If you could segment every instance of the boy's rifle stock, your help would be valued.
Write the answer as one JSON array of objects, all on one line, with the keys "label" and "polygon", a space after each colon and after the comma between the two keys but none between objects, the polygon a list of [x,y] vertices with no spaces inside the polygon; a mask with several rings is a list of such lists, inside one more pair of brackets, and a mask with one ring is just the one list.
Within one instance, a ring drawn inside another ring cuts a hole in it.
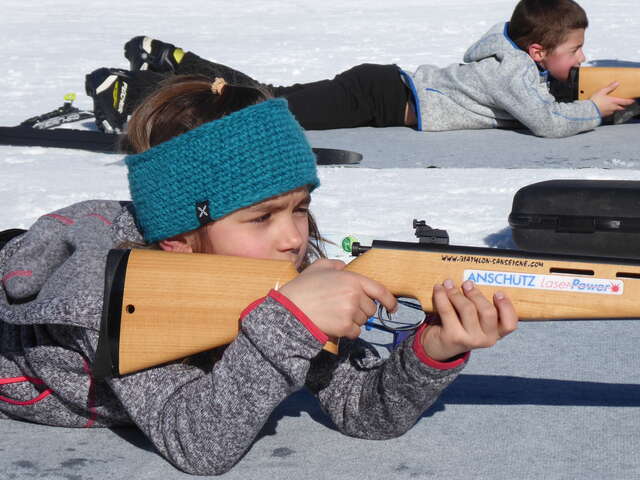
[{"label": "boy's rifle stock", "polygon": [[610,95],[618,97],[631,99],[640,98],[640,68],[634,67],[572,67],[567,82],[560,82],[552,79],[551,90],[558,100],[571,102],[571,101],[588,99],[595,93],[613,82],[619,82],[620,84]]},{"label": "boy's rifle stock", "polygon": [[[94,372],[96,378],[122,375],[205,351],[232,341],[238,333],[240,313],[248,304],[294,278],[298,273],[290,262],[199,254],[183,254],[138,249],[134,250],[113,250],[109,253],[104,308]],[[521,320],[567,319],[607,319],[640,317],[640,260],[596,257],[572,257],[499,249],[384,241],[374,240],[370,247],[354,243],[351,250],[356,257],[345,268],[383,283],[395,296],[417,298],[425,312],[432,311],[432,286],[450,277],[459,285],[464,279],[472,279],[485,295],[490,296],[498,289],[508,293]]]}]

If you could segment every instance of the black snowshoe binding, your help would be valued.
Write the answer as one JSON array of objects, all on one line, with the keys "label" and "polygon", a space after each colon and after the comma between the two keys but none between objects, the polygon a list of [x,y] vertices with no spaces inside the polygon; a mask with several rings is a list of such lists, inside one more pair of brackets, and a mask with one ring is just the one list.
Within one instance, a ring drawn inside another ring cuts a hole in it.
[{"label": "black snowshoe binding", "polygon": [[144,36],[136,36],[127,42],[124,47],[124,55],[130,61],[130,71],[148,70],[160,73],[175,73],[178,65],[181,61],[184,55],[184,51],[180,48],[175,47],[174,45]]},{"label": "black snowshoe binding", "polygon": [[100,68],[85,76],[85,88],[87,95],[93,98],[95,120],[99,129],[106,133],[122,133],[128,117],[127,102],[130,75],[128,71],[120,69],[110,68]]}]

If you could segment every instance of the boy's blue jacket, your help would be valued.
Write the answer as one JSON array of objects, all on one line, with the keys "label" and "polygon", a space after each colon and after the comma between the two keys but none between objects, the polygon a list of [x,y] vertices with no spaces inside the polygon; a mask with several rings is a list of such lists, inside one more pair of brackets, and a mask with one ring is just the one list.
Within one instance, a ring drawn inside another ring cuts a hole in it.
[{"label": "boy's blue jacket", "polygon": [[137,425],[165,458],[186,472],[203,475],[223,473],[231,468],[248,450],[275,407],[289,395],[305,386],[310,390],[338,429],[349,436],[377,439],[392,438],[406,432],[466,365],[466,357],[444,364],[426,359],[410,337],[385,359],[379,357],[372,346],[361,340],[341,340],[339,356],[322,353],[322,344],[283,297],[273,293],[244,313],[238,337],[223,352],[207,352],[187,363],[177,362],[149,369],[119,378],[97,381],[92,374],[103,302],[105,260],[109,249],[142,239],[128,205],[113,201],[85,201],[41,217],[26,234],[14,239],[0,250],[0,424],[5,417],[64,427],[101,427],[119,425]]},{"label": "boy's blue jacket", "polygon": [[460,129],[509,128],[526,127],[539,137],[565,137],[595,128],[601,123],[601,116],[595,103],[590,100],[585,100],[568,103],[557,103],[549,91],[546,72],[540,72],[535,62],[508,37],[506,23],[500,23],[493,27],[464,53],[464,64],[454,64],[444,68],[428,65],[421,65],[413,75],[404,72],[404,78],[414,91],[418,121],[418,129],[426,131],[439,131]]}]

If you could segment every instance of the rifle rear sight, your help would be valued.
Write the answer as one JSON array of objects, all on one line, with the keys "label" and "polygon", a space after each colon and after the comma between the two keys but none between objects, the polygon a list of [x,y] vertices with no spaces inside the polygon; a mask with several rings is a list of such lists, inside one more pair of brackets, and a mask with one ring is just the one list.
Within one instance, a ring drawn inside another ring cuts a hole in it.
[{"label": "rifle rear sight", "polygon": [[[419,244],[424,244],[431,245],[435,244],[442,245],[449,245],[449,237],[446,230],[439,229],[435,229],[428,225],[422,220],[413,219],[412,225]],[[370,246],[365,246],[360,244],[360,242],[353,242],[351,246],[351,252],[352,256],[358,256],[373,247]]]}]

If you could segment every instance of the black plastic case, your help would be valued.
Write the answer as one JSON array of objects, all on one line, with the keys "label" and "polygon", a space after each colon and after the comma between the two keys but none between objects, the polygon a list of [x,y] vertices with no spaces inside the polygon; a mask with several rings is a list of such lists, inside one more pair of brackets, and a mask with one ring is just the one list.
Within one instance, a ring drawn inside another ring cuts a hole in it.
[{"label": "black plastic case", "polygon": [[515,244],[522,250],[573,255],[589,255],[640,258],[640,181],[600,180],[550,180],[529,185],[522,188],[515,194],[509,220]]}]

